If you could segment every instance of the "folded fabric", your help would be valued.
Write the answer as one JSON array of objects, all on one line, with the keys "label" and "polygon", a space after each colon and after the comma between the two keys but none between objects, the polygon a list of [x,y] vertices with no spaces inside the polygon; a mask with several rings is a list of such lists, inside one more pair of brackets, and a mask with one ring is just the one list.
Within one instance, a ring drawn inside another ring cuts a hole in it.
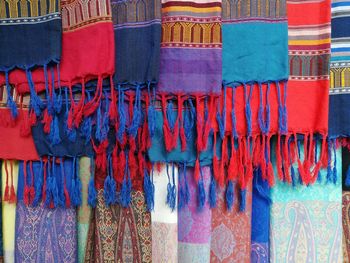
[{"label": "folded fabric", "polygon": [[[271,197],[272,201],[271,214],[271,221],[270,248],[271,262],[279,262],[283,261],[294,262],[302,262],[306,261],[315,262],[343,262],[341,247],[342,234],[341,217],[341,184],[339,179],[336,184],[329,183],[325,180],[327,172],[324,168],[321,172],[322,180],[309,187],[301,185],[297,185],[293,188],[288,185],[278,182],[275,187],[271,189]],[[337,166],[339,173],[336,177],[340,178],[341,164],[339,161]],[[338,159],[342,153],[337,150]]]},{"label": "folded fabric", "polygon": [[[152,262],[158,263],[169,262],[178,262],[178,216],[177,212],[167,205],[167,190],[169,187],[169,181],[168,177],[169,173],[169,167],[164,164],[162,164],[159,171],[155,170],[153,175],[154,189],[154,208],[151,213],[152,227]],[[176,188],[178,185],[178,168],[174,167],[175,172],[174,177],[175,182],[174,187],[176,197],[178,196],[178,192]]]},{"label": "folded fabric", "polygon": [[254,175],[252,197],[252,211],[251,234],[251,262],[264,263],[270,262],[269,259],[269,251],[270,217],[270,208],[271,204],[270,193],[270,189],[266,181],[263,181],[261,172],[260,167],[254,171]]},{"label": "folded fabric", "polygon": [[330,74],[329,119],[329,138],[349,137],[350,133],[350,123],[346,116],[348,113],[347,109],[350,104],[349,83],[350,53],[349,44],[350,30],[348,26],[350,23],[350,1],[332,1],[331,5],[332,9],[331,32],[332,41],[331,51]]},{"label": "folded fabric", "polygon": [[131,207],[125,209],[118,205],[107,207],[105,203],[103,191],[98,190],[98,200],[97,205],[94,211],[94,220],[90,226],[89,234],[94,229],[93,242],[89,242],[87,250],[90,256],[93,256],[93,262],[104,262],[108,261],[112,262],[120,260],[123,262],[152,262],[152,245],[151,214],[147,212],[143,193],[139,191],[132,192],[132,202]]}]

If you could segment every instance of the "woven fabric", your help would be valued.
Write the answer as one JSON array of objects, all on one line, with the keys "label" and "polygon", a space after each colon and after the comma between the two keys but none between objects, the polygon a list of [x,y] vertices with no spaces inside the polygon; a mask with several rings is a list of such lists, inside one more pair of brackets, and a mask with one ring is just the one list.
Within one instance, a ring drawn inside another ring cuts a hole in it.
[{"label": "woven fabric", "polygon": [[[159,92],[177,94],[194,94],[199,95],[220,94],[221,88],[221,1],[172,1],[162,0],[162,31],[163,31],[161,43],[160,60]],[[205,77],[201,72],[206,72]]]},{"label": "woven fabric", "polygon": [[62,30],[60,8],[60,0],[44,1],[40,0],[35,2],[27,1],[23,1],[17,7],[17,2],[0,1],[0,38],[2,39],[0,47],[0,71],[7,72],[15,68],[28,69],[33,67],[46,65],[52,62],[56,63],[60,61],[61,53],[61,36]]},{"label": "woven fabric", "polygon": [[331,5],[332,9],[332,19],[331,23],[332,31],[332,44],[330,70],[330,87],[329,122],[329,136],[333,138],[338,137],[348,137],[350,134],[350,124],[348,120],[344,115],[348,113],[347,109],[349,105],[350,96],[349,95],[349,80],[348,80],[350,65],[349,41],[350,31],[348,26],[350,22],[350,2],[346,1],[332,1]]},{"label": "woven fabric", "polygon": [[251,234],[251,261],[254,262],[265,263],[269,262],[269,255],[270,213],[271,200],[270,197],[270,189],[266,181],[263,181],[260,168],[254,172],[253,186],[252,197],[252,211]]},{"label": "woven fabric", "polygon": [[[271,262],[279,262],[283,261],[292,262],[301,262],[305,261],[316,262],[343,262],[342,252],[341,247],[342,238],[341,209],[341,185],[340,180],[335,184],[329,183],[325,185],[326,170],[321,170],[321,176],[323,180],[309,187],[299,185],[293,188],[285,184],[278,183],[271,191],[272,206],[271,209],[271,229],[270,240],[271,244],[270,248]],[[340,178],[341,164],[337,162],[338,178]],[[340,158],[341,153],[339,149],[336,156]]]},{"label": "woven fabric", "polygon": [[[62,23],[62,42],[62,56],[59,68],[59,79],[56,68],[54,68],[55,75],[54,76],[55,88],[59,85],[66,86],[85,83],[90,80],[98,78],[108,77],[114,73],[114,46],[113,31],[110,2],[107,0],[99,0],[97,4],[91,1],[82,3],[77,1],[62,1],[61,5]],[[25,73],[14,71],[10,76],[10,83],[16,86],[19,93],[29,92],[28,81]],[[45,75],[43,70],[33,70],[32,76],[36,92],[45,90]],[[95,36],[92,42],[90,36]]]},{"label": "woven fabric", "polygon": [[[198,203],[199,201],[197,193],[197,185],[193,177],[194,169],[188,168],[185,175],[184,170],[180,171],[178,180],[182,182],[178,184],[179,193],[184,186],[184,179],[188,182],[189,193],[190,195],[190,200],[187,206],[178,209],[178,226],[179,230],[178,239],[178,252],[179,262],[210,262],[210,250],[211,230],[211,224],[212,212],[210,209],[208,201],[201,209],[198,209]],[[210,167],[204,167],[201,169],[204,185],[204,189],[208,192],[211,176]]]},{"label": "woven fabric", "polygon": [[[178,219],[178,214],[169,207],[166,203],[168,180],[166,165],[163,164],[160,168],[160,171],[156,170],[153,175],[154,191],[155,189],[154,200],[154,209],[151,213],[152,227],[152,262],[158,263],[169,262],[178,262],[178,228],[179,224]],[[177,174],[178,176],[178,170],[175,166],[175,185],[178,186]],[[175,195],[178,196],[178,191]]]},{"label": "woven fabric", "polygon": [[150,213],[146,211],[145,201],[142,192],[138,191],[132,194],[132,206],[124,210],[120,205],[115,205],[108,207],[105,204],[102,191],[98,191],[98,202],[95,211],[95,232],[93,248],[94,250],[94,257],[93,262],[114,262],[120,260],[124,262],[152,262],[152,244],[151,221]]},{"label": "woven fabric", "polygon": [[252,199],[251,185],[247,187],[247,194],[246,209],[244,212],[240,211],[240,196],[238,187],[234,187],[234,205],[232,211],[227,211],[225,201],[225,191],[220,191],[218,197],[218,203],[216,208],[212,210],[211,229],[210,262],[214,263],[219,262],[251,262],[251,218],[252,213],[251,209]]},{"label": "woven fabric", "polygon": [[2,190],[2,161],[0,161],[0,202],[1,206],[0,215],[0,262],[4,262],[3,259],[4,261],[3,243],[3,239],[2,222]]},{"label": "woven fabric", "polygon": [[115,66],[116,70],[115,79],[116,83],[124,85],[144,85],[150,82],[157,83],[159,78],[159,58],[161,34],[161,4],[159,0],[135,1],[127,1],[113,0],[111,2],[114,31],[114,35],[116,50]]}]

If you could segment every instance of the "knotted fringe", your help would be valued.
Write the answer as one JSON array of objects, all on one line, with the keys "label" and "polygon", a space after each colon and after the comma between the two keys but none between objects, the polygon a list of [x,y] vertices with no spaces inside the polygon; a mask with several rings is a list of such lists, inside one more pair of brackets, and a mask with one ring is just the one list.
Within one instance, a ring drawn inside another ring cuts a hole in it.
[{"label": "knotted fringe", "polygon": [[[190,194],[187,176],[187,166],[186,162],[184,162],[182,168],[182,173],[180,173],[179,177],[179,192],[178,203],[178,207],[180,210],[184,207],[188,205],[190,201]],[[183,174],[183,179],[180,175]]]},{"label": "knotted fringe", "polygon": [[170,165],[166,164],[166,170],[168,179],[167,190],[166,204],[170,207],[172,211],[174,211],[176,207],[176,190],[175,175],[175,171],[174,164],[172,164],[172,175],[170,179],[169,170],[169,166]]},{"label": "knotted fringe", "polygon": [[108,156],[108,163],[107,172],[107,176],[104,182],[104,197],[106,205],[109,206],[117,203],[116,186],[116,182],[114,178],[113,173],[112,163],[111,156]]},{"label": "knotted fringe", "polygon": [[3,200],[9,203],[16,203],[17,197],[16,199],[16,194],[14,186],[13,169],[13,161],[11,160],[9,161],[10,163],[10,170],[11,182],[9,185],[9,178],[8,165],[8,160],[4,160],[4,163],[6,175],[6,180],[5,187],[4,198]]},{"label": "knotted fringe", "polygon": [[24,183],[24,190],[23,199],[24,203],[28,206],[32,204],[34,200],[35,195],[34,180],[34,175],[32,166],[32,162],[30,160],[30,178],[27,177],[27,161],[24,161],[23,164]]},{"label": "knotted fringe", "polygon": [[71,200],[71,204],[75,207],[77,207],[81,205],[82,201],[81,196],[81,192],[82,186],[79,175],[79,161],[77,158],[73,158],[72,167],[72,172],[71,189],[71,195],[70,193]]}]

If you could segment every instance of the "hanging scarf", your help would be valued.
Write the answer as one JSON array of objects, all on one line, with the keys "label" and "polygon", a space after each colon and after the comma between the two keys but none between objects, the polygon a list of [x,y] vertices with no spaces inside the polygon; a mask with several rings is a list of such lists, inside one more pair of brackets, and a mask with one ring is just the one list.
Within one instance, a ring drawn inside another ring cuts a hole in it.
[{"label": "hanging scarf", "polygon": [[[60,61],[61,55],[61,38],[62,28],[61,24],[60,3],[58,0],[54,0],[50,2],[40,0],[35,2],[23,1],[17,7],[17,2],[13,2],[1,1],[0,6],[0,36],[1,40],[0,57],[0,73],[4,73],[5,76],[0,80],[0,85],[5,84],[7,92],[7,106],[11,109],[12,117],[15,119],[18,113],[13,97],[14,94],[10,85],[15,83],[8,79],[10,74],[15,77],[19,74],[28,75],[28,83],[31,79],[31,71],[37,67],[44,67],[53,66]],[[27,90],[32,94],[31,106],[36,107],[42,106],[36,95],[34,87]],[[17,73],[13,70],[18,68]],[[15,86],[17,94],[18,89]]]},{"label": "hanging scarf", "polygon": [[57,261],[62,262],[73,262],[77,259],[76,221],[76,212],[74,208],[56,207],[54,210],[47,207],[44,202],[34,207],[27,204],[26,195],[27,183],[31,184],[33,179],[26,175],[32,170],[38,175],[41,164],[37,162],[28,167],[25,162],[20,162],[19,166],[18,189],[18,201],[16,209],[16,221],[15,254],[16,261],[21,262],[53,262]]},{"label": "hanging scarf", "polygon": [[[349,79],[350,53],[349,44],[350,30],[347,25],[349,24],[350,18],[350,2],[345,1],[341,2],[332,1],[331,8],[332,6],[332,24],[331,22],[332,29],[331,60],[330,66],[329,117],[329,138],[332,140],[338,139],[344,145],[344,152],[349,151],[345,148],[349,148],[348,138],[350,134],[350,123],[346,117],[347,113],[347,107],[350,106],[348,102],[350,98],[349,94]],[[347,165],[344,167],[348,172],[343,174],[343,188],[350,188],[350,170],[347,161],[342,163]],[[348,158],[347,153],[343,157]]]},{"label": "hanging scarf", "polygon": [[[99,190],[97,195],[98,201],[94,213],[94,222],[90,225],[91,229],[95,224],[94,243],[90,242],[89,255],[94,255],[93,262],[114,262],[120,260],[123,262],[152,262],[152,244],[151,221],[150,213],[146,209],[145,200],[142,192],[136,191],[132,193],[132,203],[130,207],[125,209],[118,205],[107,207],[105,203],[103,191]],[[104,229],[110,229],[110,231],[104,231]],[[124,245],[130,243],[130,247]]]},{"label": "hanging scarf", "polygon": [[251,246],[251,206],[252,198],[251,185],[248,185],[245,191],[240,191],[239,186],[235,183],[233,187],[233,203],[231,212],[227,210],[227,201],[225,204],[225,197],[226,193],[221,188],[218,194],[217,206],[212,211],[211,227],[210,262],[230,262],[234,261],[247,263],[250,262]]},{"label": "hanging scarf", "polygon": [[[58,121],[62,108],[68,103],[68,110],[66,109],[65,118],[67,132],[77,130],[91,114],[96,111],[101,101],[102,93],[102,80],[107,77],[106,84],[109,89],[112,84],[111,78],[114,73],[114,51],[113,30],[111,16],[111,8],[108,0],[100,0],[96,3],[93,1],[82,3],[78,2],[62,1],[62,57],[58,66],[51,67],[47,66],[25,72],[19,71],[12,72],[9,77],[9,82],[15,86],[17,92],[21,94],[30,92],[31,98],[31,111],[37,116],[39,121],[45,124],[45,134],[51,134],[53,144],[57,144],[63,134],[58,131]],[[78,84],[77,88],[81,95],[78,101],[74,101],[74,86]],[[88,96],[85,92],[90,86],[90,93],[91,97],[88,101]],[[45,93],[38,96],[39,92]],[[95,82],[88,82],[93,79]]]},{"label": "hanging scarf", "polygon": [[[182,168],[179,174],[179,204],[178,215],[179,221],[178,226],[179,232],[178,239],[179,245],[178,252],[179,262],[209,262],[210,260],[211,221],[212,215],[209,204],[206,200],[206,196],[202,196],[197,193],[197,185],[194,179],[193,172],[194,174],[194,169]],[[204,167],[201,169],[205,191],[208,191],[209,187],[211,174],[210,171],[210,167]]]},{"label": "hanging scarf", "polygon": [[[156,168],[152,177],[154,184],[154,208],[151,213],[152,227],[152,262],[158,263],[165,262],[178,262],[178,214],[171,208],[167,204],[168,189],[173,190],[178,186],[178,168],[174,166],[174,174],[175,184],[173,188],[172,183],[172,178],[168,180],[169,170],[166,165],[162,164],[159,171]],[[175,199],[178,195],[177,191],[174,193],[176,194]]]},{"label": "hanging scarf", "polygon": [[[308,187],[304,185],[296,184],[294,187],[278,182],[275,187],[271,189],[271,198],[272,202],[271,211],[271,227],[270,242],[271,248],[270,252],[271,262],[278,262],[285,261],[287,257],[290,262],[310,261],[315,262],[343,262],[341,249],[342,229],[341,222],[342,218],[341,211],[341,184],[339,179],[335,184],[326,181],[327,173],[326,169],[322,169],[320,172],[322,180],[317,182],[313,185]],[[337,177],[340,178],[341,164],[339,161],[337,165]],[[339,160],[341,153],[338,149],[336,153]],[[301,149],[301,158],[305,152]],[[297,165],[295,162],[294,166],[296,169]]]},{"label": "hanging scarf", "polygon": [[343,240],[342,238],[343,244],[343,256],[344,262],[349,261],[350,259],[350,210],[350,193],[347,191],[343,191],[342,196],[342,224]]},{"label": "hanging scarf", "polygon": [[259,263],[265,263],[269,262],[269,248],[270,211],[271,200],[270,197],[270,189],[267,182],[263,180],[261,171],[260,167],[254,171],[253,187],[252,198],[252,205],[251,240],[251,261]]}]

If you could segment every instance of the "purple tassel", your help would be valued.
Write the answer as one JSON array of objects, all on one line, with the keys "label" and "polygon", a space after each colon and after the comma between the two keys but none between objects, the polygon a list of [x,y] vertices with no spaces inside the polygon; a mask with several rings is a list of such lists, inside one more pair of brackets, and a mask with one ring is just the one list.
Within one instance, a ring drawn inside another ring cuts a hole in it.
[{"label": "purple tassel", "polygon": [[232,210],[234,198],[234,189],[232,180],[229,180],[228,183],[226,191],[226,200],[227,208],[230,212]]}]

